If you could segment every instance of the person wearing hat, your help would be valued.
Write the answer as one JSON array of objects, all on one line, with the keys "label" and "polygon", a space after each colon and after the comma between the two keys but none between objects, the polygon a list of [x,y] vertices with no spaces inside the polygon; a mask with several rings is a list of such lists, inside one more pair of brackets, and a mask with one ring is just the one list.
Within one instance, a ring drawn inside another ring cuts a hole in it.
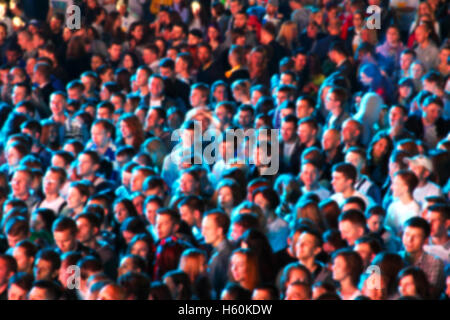
[{"label": "person wearing hat", "polygon": [[441,188],[436,184],[430,181],[430,177],[433,172],[433,165],[431,161],[427,156],[421,155],[414,156],[416,157],[406,159],[410,170],[417,176],[418,180],[418,184],[413,193],[414,200],[418,202],[422,207],[425,202],[425,198],[429,196],[441,196],[442,192]]}]

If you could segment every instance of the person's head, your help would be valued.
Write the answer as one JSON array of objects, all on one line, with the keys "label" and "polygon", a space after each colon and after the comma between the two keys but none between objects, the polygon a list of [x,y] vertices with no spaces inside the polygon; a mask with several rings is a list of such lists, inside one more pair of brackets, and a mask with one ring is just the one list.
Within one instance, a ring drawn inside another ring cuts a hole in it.
[{"label": "person's head", "polygon": [[294,282],[289,284],[286,289],[285,294],[284,300],[311,300],[312,298],[312,289],[310,284],[304,282],[296,281]]},{"label": "person's head", "polygon": [[100,157],[97,152],[92,150],[87,150],[89,151],[84,151],[79,154],[77,158],[77,165],[76,170],[78,175],[82,178],[90,178],[95,175],[100,168]]},{"label": "person's head", "polygon": [[427,97],[424,101],[422,105],[422,118],[427,121],[427,123],[431,124],[435,124],[438,119],[442,116],[442,113],[444,108],[444,104],[443,100],[439,97],[435,95],[432,95]]},{"label": "person's head", "polygon": [[335,150],[339,147],[340,143],[340,131],[336,129],[332,128],[328,128],[330,129],[325,130],[322,136],[321,144],[324,151],[327,152]]},{"label": "person's head", "polygon": [[16,261],[13,256],[5,254],[0,254],[0,285],[3,286],[7,286],[8,282],[11,278],[18,270],[18,266]]},{"label": "person's head", "polygon": [[252,127],[254,120],[254,110],[252,106],[245,104],[244,104],[239,107],[237,115],[237,120],[238,124],[241,128],[246,129],[250,127]]},{"label": "person's head", "polygon": [[342,142],[346,144],[351,145],[355,144],[359,139],[362,133],[363,129],[363,127],[360,121],[350,118],[346,120],[345,120],[343,124],[342,125],[341,134],[341,138]]},{"label": "person's head", "polygon": [[7,292],[8,296],[8,300],[27,300],[27,293],[31,290],[33,281],[33,277],[31,274],[24,272],[17,272],[9,279]]},{"label": "person's head", "polygon": [[59,254],[52,249],[46,248],[47,249],[42,249],[36,253],[35,261],[33,271],[34,278],[37,280],[55,280],[58,276],[58,271],[61,265],[61,260]]},{"label": "person's head", "polygon": [[28,300],[59,300],[62,296],[63,292],[61,286],[57,282],[49,280],[36,280],[33,284],[31,289],[28,294]]},{"label": "person's head", "polygon": [[124,289],[124,295],[126,300],[147,300],[148,298],[150,287],[150,278],[145,273],[129,272],[119,277],[117,281],[120,286]]},{"label": "person's head", "polygon": [[253,201],[256,205],[260,207],[266,217],[273,213],[280,202],[278,194],[272,188],[268,187],[260,187],[252,192],[252,197]]},{"label": "person's head", "polygon": [[82,211],[82,209],[88,199],[90,195],[90,185],[84,180],[80,181],[76,181],[71,183],[68,190],[67,201],[67,207],[71,209],[75,210],[75,212]]},{"label": "person's head", "polygon": [[361,276],[360,288],[362,295],[372,300],[386,300],[388,297],[388,278],[384,275],[375,272],[371,274],[365,273]]},{"label": "person's head", "polygon": [[361,237],[355,241],[354,251],[356,251],[361,257],[363,261],[365,268],[369,266],[376,255],[377,254],[382,251],[382,244],[380,239],[374,236],[367,235]]},{"label": "person's head", "polygon": [[429,298],[430,292],[430,285],[427,276],[423,270],[414,266],[410,266],[405,268],[400,271],[397,277],[398,287],[398,293],[403,297],[416,297],[420,299],[425,299]]},{"label": "person's head", "polygon": [[308,260],[313,259],[321,252],[322,244],[322,238],[319,232],[312,229],[307,229],[302,232],[298,238],[295,245],[295,253],[296,257],[300,262]]},{"label": "person's head", "polygon": [[215,247],[219,245],[225,238],[229,228],[230,224],[230,219],[227,214],[222,211],[218,210],[212,210],[205,213],[203,217],[202,222],[201,232],[205,240],[205,243],[213,245]]},{"label": "person's head", "polygon": [[339,230],[341,234],[342,239],[347,241],[348,245],[353,246],[355,243],[355,241],[364,235],[366,226],[366,220],[363,213],[358,210],[352,209],[342,213],[339,218]]},{"label": "person's head", "polygon": [[19,242],[26,239],[30,236],[29,225],[27,219],[21,216],[17,216],[9,219],[5,224],[4,230],[7,237],[7,241],[10,248],[14,248]]},{"label": "person's head", "polygon": [[206,253],[200,249],[192,248],[193,249],[188,249],[184,251],[180,258],[179,269],[186,273],[189,277],[192,284],[196,281],[197,277],[205,273],[207,269],[207,260]]},{"label": "person's head", "polygon": [[306,145],[309,146],[315,141],[318,130],[318,125],[316,121],[313,117],[308,117],[301,119],[298,124],[298,128],[297,132],[300,142],[301,143]]},{"label": "person's head", "polygon": [[138,215],[138,213],[132,201],[126,198],[117,198],[113,206],[114,216],[117,223],[121,224],[129,217],[134,217]]},{"label": "person's head", "polygon": [[190,169],[187,169],[181,173],[179,181],[180,185],[179,187],[181,192],[185,195],[195,195],[199,193],[200,189],[200,181],[199,177],[197,173],[193,168],[188,168]]},{"label": "person's head", "polygon": [[76,238],[77,232],[77,226],[74,220],[68,217],[60,217],[53,223],[52,230],[54,239],[56,244],[58,248],[62,253],[75,250],[77,246],[77,242]]},{"label": "person's head", "polygon": [[203,212],[205,207],[204,202],[199,196],[191,195],[182,199],[178,204],[178,209],[180,213],[181,219],[186,222],[190,226],[197,226],[201,223],[202,217]]},{"label": "person's head", "polygon": [[122,257],[119,264],[118,273],[118,277],[122,276],[128,272],[136,272],[140,273],[146,271],[146,263],[145,259],[140,256],[136,255],[128,254]]},{"label": "person's head", "polygon": [[77,236],[78,241],[85,244],[91,242],[98,235],[101,225],[101,221],[98,215],[94,213],[87,212],[77,215],[75,219],[78,231]]},{"label": "person's head", "polygon": [[220,300],[238,300],[236,301],[250,300],[251,298],[251,291],[243,287],[239,284],[234,282],[228,282],[225,287],[222,291],[220,295]]},{"label": "person's head", "polygon": [[179,230],[181,219],[180,214],[175,210],[167,208],[161,208],[156,211],[157,216],[156,217],[156,223],[155,228],[158,239],[163,239],[173,235]]},{"label": "person's head", "polygon": [[283,268],[280,280],[280,292],[285,293],[289,285],[297,281],[306,283],[311,285],[312,281],[312,276],[309,270],[303,265],[298,262],[294,262],[287,265]]},{"label": "person's head", "polygon": [[422,44],[427,42],[430,36],[431,32],[429,25],[426,23],[420,23],[416,28],[414,32],[414,33],[417,43]]},{"label": "person's head", "polygon": [[34,243],[29,240],[23,240],[18,242],[13,251],[13,256],[17,263],[18,268],[18,272],[32,273],[34,263],[36,254],[38,249]]},{"label": "person's head", "polygon": [[445,237],[448,229],[450,225],[450,208],[448,204],[442,203],[436,203],[428,206],[425,212],[425,218],[430,225],[430,236],[438,238],[441,237]]},{"label": "person's head", "polygon": [[172,270],[164,275],[163,281],[168,287],[171,293],[174,300],[190,300],[192,292],[190,280],[188,275],[184,272],[180,270]]},{"label": "person's head", "polygon": [[332,276],[334,280],[343,283],[341,282],[350,280],[350,284],[356,287],[358,285],[360,276],[363,271],[363,261],[358,253],[349,249],[342,249],[337,251],[333,255]]},{"label": "person's head", "polygon": [[256,287],[255,287],[252,293],[252,300],[262,300],[260,301],[267,300],[279,300],[279,294],[278,289],[275,285],[267,284],[263,284]]},{"label": "person's head", "polygon": [[232,254],[230,258],[230,270],[231,280],[238,283],[245,288],[252,291],[257,284],[259,280],[259,275],[257,261],[257,257],[255,253],[250,249],[244,249],[240,248],[235,250]]},{"label": "person's head", "polygon": [[333,166],[332,173],[332,179],[331,183],[333,188],[336,193],[345,192],[353,189],[354,184],[356,181],[357,173],[356,169],[352,164],[348,163],[340,163]]},{"label": "person's head", "polygon": [[331,87],[328,91],[325,100],[325,108],[329,111],[334,113],[335,114],[339,114],[342,109],[343,109],[345,104],[347,100],[347,93],[345,89],[341,87]]},{"label": "person's head", "polygon": [[402,242],[406,252],[410,255],[414,256],[423,252],[423,247],[427,239],[430,235],[430,226],[428,222],[424,219],[420,217],[414,217],[409,219],[404,223],[403,228]]},{"label": "person's head", "polygon": [[398,170],[394,175],[391,187],[392,191],[394,197],[401,197],[407,195],[412,195],[414,190],[417,186],[419,181],[416,175],[412,171],[408,170]]},{"label": "person's head", "polygon": [[190,96],[190,103],[193,108],[198,107],[206,106],[209,96],[209,87],[207,84],[203,83],[196,83],[191,87]]},{"label": "person's head", "polygon": [[100,291],[98,295],[97,300],[124,300],[125,298],[125,291],[120,285],[112,284],[106,284]]}]

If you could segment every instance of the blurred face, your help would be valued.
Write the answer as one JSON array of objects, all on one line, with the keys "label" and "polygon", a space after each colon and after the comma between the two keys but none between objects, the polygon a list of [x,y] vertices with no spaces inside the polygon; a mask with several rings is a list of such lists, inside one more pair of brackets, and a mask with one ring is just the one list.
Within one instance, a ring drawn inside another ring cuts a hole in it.
[{"label": "blurred face", "polygon": [[345,162],[351,163],[357,170],[357,172],[360,172],[364,163],[364,162],[360,155],[356,153],[352,152],[348,152],[345,157]]},{"label": "blurred face", "polygon": [[[211,57],[211,54],[208,48],[200,46],[197,51],[197,57],[200,63],[203,65],[210,61]],[[214,28],[209,28],[208,30],[208,34],[209,36],[209,31],[210,29],[215,30],[217,29]],[[215,32],[214,30],[213,32]]]},{"label": "blurred face", "polygon": [[28,300],[48,300],[47,293],[46,289],[34,287],[30,290],[28,297]]},{"label": "blurred face", "polygon": [[27,300],[27,291],[23,289],[17,285],[16,284],[12,284],[8,290],[8,300]]},{"label": "blurred face", "polygon": [[294,284],[287,287],[286,292],[285,300],[310,300],[308,294],[307,290],[303,286],[297,285]]},{"label": "blurred face", "polygon": [[132,259],[130,257],[126,257],[122,259],[118,270],[118,275],[119,277],[124,274],[131,271],[136,271],[133,265]]},{"label": "blurred face", "polygon": [[313,109],[309,107],[308,102],[304,99],[300,100],[299,100],[296,105],[296,115],[298,119],[301,119],[310,116]]},{"label": "blurred face", "polygon": [[402,239],[404,247],[406,252],[413,254],[419,253],[421,252],[426,239],[423,230],[419,228],[413,227],[408,226],[404,231]]},{"label": "blurred face", "polygon": [[309,163],[307,163],[302,166],[301,174],[300,172],[300,178],[307,188],[309,188],[314,185],[317,181],[318,176],[318,172],[317,168],[313,165]]},{"label": "blurred face", "polygon": [[[145,210],[146,217],[149,223],[150,223],[153,225],[155,224],[156,220],[156,211],[160,208],[157,202],[149,202],[146,207]],[[181,214],[181,210],[180,208],[180,212]]]},{"label": "blurred face", "polygon": [[217,245],[220,240],[223,238],[222,230],[223,229],[218,227],[214,217],[212,215],[208,215],[203,218],[202,223],[202,229],[201,231],[205,241],[205,243],[215,245]]},{"label": "blurred face", "polygon": [[194,194],[198,191],[198,183],[192,175],[186,173],[181,176],[180,181],[180,188],[181,192],[187,195]]},{"label": "blurred face", "polygon": [[321,143],[324,151],[329,151],[334,149],[337,148],[340,142],[340,138],[339,134],[329,130],[328,130],[323,134]]},{"label": "blurred face", "polygon": [[269,291],[268,290],[260,289],[255,289],[253,292],[252,296],[252,300],[272,300],[272,298]]},{"label": "blurred face", "polygon": [[66,230],[64,231],[56,231],[53,233],[55,242],[59,249],[64,253],[75,249],[76,245],[76,235],[72,234],[70,230]]},{"label": "blurred face", "polygon": [[239,253],[235,253],[232,257],[230,263],[230,268],[232,276],[234,281],[239,282],[245,281],[247,277],[247,273],[246,269],[247,263],[247,259],[245,255]]},{"label": "blurred face", "polygon": [[22,86],[14,86],[13,88],[12,97],[12,101],[14,105],[16,105],[20,102],[26,100],[27,96],[26,92],[26,88]]},{"label": "blurred face", "polygon": [[99,125],[93,125],[91,129],[91,134],[92,140],[95,145],[100,148],[102,148],[106,147],[109,141],[110,137],[109,133],[101,126]]},{"label": "blurred face", "polygon": [[349,276],[347,270],[347,265],[345,260],[342,256],[338,256],[334,259],[332,267],[332,276],[334,280],[339,282],[344,280]]},{"label": "blurred face", "polygon": [[268,200],[264,198],[264,196],[260,193],[259,193],[255,196],[254,201],[254,203],[260,207],[263,211],[265,213],[267,213],[269,210],[270,212],[270,204]]},{"label": "blurred face", "polygon": [[152,77],[150,80],[150,85],[149,87],[150,93],[152,97],[158,97],[162,94],[163,90],[163,82],[162,80],[158,78]]},{"label": "blurred face", "polygon": [[37,280],[52,280],[53,276],[53,273],[52,266],[51,262],[46,260],[40,259],[38,259],[35,264],[34,266],[33,273],[36,281]]},{"label": "blurred face", "polygon": [[308,144],[312,142],[313,141],[315,137],[316,131],[311,128],[308,124],[303,123],[298,126],[298,130],[297,131],[300,142],[300,143],[304,144]]},{"label": "blurred face", "polygon": [[352,181],[351,179],[347,179],[343,173],[339,172],[333,172],[332,175],[332,179],[331,183],[333,187],[333,188],[336,193],[343,192],[352,186]]},{"label": "blurred face", "polygon": [[206,97],[204,97],[201,91],[197,89],[195,89],[191,91],[190,98],[190,103],[192,107],[199,107],[205,104],[206,102]]},{"label": "blurred face", "polygon": [[415,64],[412,64],[410,68],[411,68],[411,74],[413,78],[414,79],[420,79],[422,76],[424,72],[424,71],[421,65],[417,63],[413,63]]},{"label": "blurred face", "polygon": [[391,187],[392,192],[394,197],[400,197],[409,192],[408,190],[408,186],[407,185],[400,176],[394,176],[394,178]]},{"label": "blurred face", "polygon": [[167,214],[158,214],[156,217],[156,231],[158,238],[159,239],[163,239],[170,236],[176,232],[176,226],[169,215]]},{"label": "blurred face", "polygon": [[390,126],[393,127],[397,125],[403,125],[406,119],[406,117],[401,109],[397,107],[394,107],[390,109],[389,114],[389,118]]},{"label": "blurred face", "polygon": [[400,66],[402,70],[408,70],[410,66],[413,61],[413,56],[410,54],[401,54],[400,59]]},{"label": "blurred face", "polygon": [[360,255],[363,261],[365,266],[371,265],[370,264],[373,257],[373,253],[368,243],[360,243],[355,245],[354,250],[355,251]]},{"label": "blurred face", "polygon": [[64,97],[60,95],[51,95],[50,100],[50,108],[54,116],[55,115],[61,115],[64,111],[65,105],[66,107],[66,102]]},{"label": "blurred face", "polygon": [[26,253],[25,249],[21,247],[15,247],[13,251],[13,256],[16,261],[18,265],[18,272],[28,272],[32,269],[34,261],[34,258],[32,257],[27,256]]},{"label": "blurred face", "polygon": [[341,106],[340,101],[338,100],[333,92],[328,92],[326,96],[325,103],[325,107],[328,111],[332,111]]},{"label": "blurred face", "polygon": [[398,42],[400,38],[399,32],[394,28],[389,28],[386,34],[386,38],[387,42],[391,45],[396,45]]},{"label": "blurred face", "polygon": [[431,234],[429,234],[433,237],[440,237],[445,236],[447,231],[446,220],[442,217],[440,213],[427,210],[426,214],[426,218],[430,225],[431,229]]},{"label": "blurred face", "polygon": [[426,119],[428,123],[432,123],[434,124],[440,117],[442,113],[442,109],[439,105],[432,103],[425,107],[423,107],[424,118]]},{"label": "blurred face", "polygon": [[425,27],[423,25],[419,25],[416,29],[415,32],[415,36],[418,43],[420,44],[426,41],[427,41],[428,37],[429,31],[427,31]]},{"label": "blurred face", "polygon": [[240,110],[239,113],[238,121],[240,126],[241,126],[244,128],[250,127],[253,120],[253,117],[250,111],[248,111]]},{"label": "blurred face", "polygon": [[407,98],[411,95],[412,91],[412,89],[408,86],[404,85],[406,86],[400,86],[399,89],[399,94],[401,98]]},{"label": "blurred face", "polygon": [[120,130],[121,134],[124,139],[128,139],[132,138],[132,132],[129,126],[125,121],[121,121],[120,124]]},{"label": "blurred face", "polygon": [[306,233],[302,233],[298,239],[296,245],[296,255],[297,259],[301,260],[305,260],[310,258],[314,258],[315,256],[318,252],[318,248],[316,244],[316,240],[314,236],[310,234]]},{"label": "blurred face", "polygon": [[12,147],[8,148],[7,149],[6,156],[8,165],[11,167],[14,167],[18,165],[22,157],[22,156],[16,148]]},{"label": "blurred face", "polygon": [[11,184],[12,190],[14,197],[21,199],[26,198],[29,194],[30,187],[32,182],[30,177],[29,177],[27,173],[20,171],[14,173],[12,178],[11,180]]},{"label": "blurred face", "polygon": [[119,223],[122,223],[128,216],[128,211],[124,205],[123,203],[119,203],[115,206],[114,210],[114,214],[116,219]]},{"label": "blurred face", "polygon": [[88,220],[84,218],[80,218],[76,220],[76,222],[78,231],[77,234],[77,238],[80,242],[85,243],[91,240],[95,237],[95,230]]},{"label": "blurred face", "polygon": [[281,134],[282,140],[286,142],[290,142],[296,138],[295,125],[295,124],[291,122],[287,122],[283,121],[281,125]]},{"label": "blurred face", "polygon": [[112,61],[116,61],[120,59],[121,51],[121,46],[116,44],[113,44],[108,50],[108,52]]},{"label": "blurred face", "polygon": [[360,227],[347,220],[346,220],[339,222],[339,230],[341,234],[341,238],[347,241],[347,243],[351,246],[353,246],[356,240],[362,236],[364,232],[363,228]]},{"label": "blurred face", "polygon": [[383,225],[383,217],[379,215],[372,215],[367,221],[367,225],[370,232],[379,232],[381,228]]},{"label": "blurred face", "polygon": [[345,121],[342,128],[342,141],[345,143],[349,143],[356,140],[358,138],[359,134],[357,127],[355,123],[351,121]]},{"label": "blurred face", "polygon": [[219,190],[218,195],[218,203],[221,208],[232,208],[234,203],[233,194],[231,188],[227,187],[223,187]]},{"label": "blurred face", "polygon": [[398,289],[401,296],[416,296],[417,294],[416,288],[413,276],[411,275],[406,275],[408,276],[404,276],[399,282],[399,286]]},{"label": "blurred face", "polygon": [[131,254],[139,256],[145,259],[147,259],[148,256],[150,251],[145,241],[137,241],[132,247],[130,252]]},{"label": "blurred face", "polygon": [[92,160],[90,156],[86,154],[80,154],[78,158],[77,165],[77,174],[82,177],[88,177],[94,175],[96,170],[98,169],[98,166],[93,164]]},{"label": "blurred face", "polygon": [[387,153],[388,149],[388,143],[387,139],[381,139],[373,145],[373,156],[375,159],[379,159],[383,157]]},{"label": "blurred face", "polygon": [[219,86],[217,86],[214,91],[213,94],[214,97],[217,102],[225,101],[227,98],[226,87],[221,85]]},{"label": "blurred face", "polygon": [[307,280],[307,274],[303,271],[299,269],[293,269],[290,273],[289,278],[286,284],[286,288],[287,287],[291,284],[297,281],[302,282],[308,281]]}]

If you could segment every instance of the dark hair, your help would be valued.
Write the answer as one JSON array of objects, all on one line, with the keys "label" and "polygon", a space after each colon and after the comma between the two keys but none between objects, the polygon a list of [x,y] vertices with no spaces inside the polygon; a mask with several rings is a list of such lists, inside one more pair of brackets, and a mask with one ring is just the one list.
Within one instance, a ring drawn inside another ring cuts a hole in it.
[{"label": "dark hair", "polygon": [[412,217],[405,222],[404,225],[403,229],[406,229],[406,227],[410,227],[422,229],[424,235],[424,239],[428,238],[430,234],[431,230],[429,223],[424,219],[420,217]]},{"label": "dark hair", "polygon": [[339,216],[339,222],[345,221],[349,221],[353,224],[357,225],[363,228],[365,228],[366,224],[366,220],[364,214],[360,211],[355,209],[351,209],[344,212]]},{"label": "dark hair", "polygon": [[133,296],[135,300],[147,300],[150,292],[150,278],[146,274],[142,273],[132,272],[132,271],[126,273],[118,278],[117,282],[124,290],[127,297]]},{"label": "dark hair", "polygon": [[230,224],[230,219],[226,213],[220,210],[215,209],[217,210],[214,210],[208,211],[204,213],[204,217],[209,216],[213,217],[218,228],[222,228],[223,232],[223,235],[226,235],[228,232]]},{"label": "dark hair", "polygon": [[332,171],[341,173],[346,177],[344,178],[349,179],[353,181],[353,184],[356,180],[357,174],[356,169],[352,164],[348,163],[341,162],[333,166]]},{"label": "dark hair", "polygon": [[149,297],[150,299],[150,297],[154,300],[171,300],[173,299],[170,291],[166,284],[162,282],[158,281],[155,281],[150,284]]},{"label": "dark hair", "polygon": [[238,300],[242,301],[243,300],[250,300],[251,298],[251,291],[248,290],[244,288],[240,285],[236,283],[230,282],[228,282],[222,292],[227,291],[230,296],[231,300]]},{"label": "dark hair", "polygon": [[416,266],[408,266],[400,271],[397,278],[399,284],[401,280],[401,279],[407,276],[411,275],[413,278],[416,289],[417,294],[423,299],[428,299],[430,295],[430,285],[427,276],[423,270]]},{"label": "dark hair", "polygon": [[32,287],[34,288],[34,287],[46,290],[46,294],[50,300],[59,300],[61,297],[63,293],[63,289],[62,288],[57,282],[48,280],[38,280],[33,283]]},{"label": "dark hair", "polygon": [[[180,270],[173,270],[168,272],[164,275],[164,279],[169,278],[171,279],[177,288],[177,296],[173,298],[176,300],[190,300],[191,298],[192,293],[190,280],[188,275],[184,272]],[[181,288],[178,292],[178,289],[181,285]]]},{"label": "dark hair", "polygon": [[363,273],[364,269],[363,261],[361,257],[358,253],[347,248],[343,248],[333,253],[332,257],[333,261],[339,256],[344,258],[346,262],[346,267],[351,278],[351,280],[354,286],[358,286],[360,275]]}]

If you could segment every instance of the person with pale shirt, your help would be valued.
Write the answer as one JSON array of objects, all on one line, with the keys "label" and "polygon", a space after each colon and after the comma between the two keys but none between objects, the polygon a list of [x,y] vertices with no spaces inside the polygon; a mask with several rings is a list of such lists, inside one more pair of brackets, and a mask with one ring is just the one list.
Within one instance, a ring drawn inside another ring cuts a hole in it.
[{"label": "person with pale shirt", "polygon": [[399,170],[394,176],[391,187],[394,200],[389,206],[387,210],[387,214],[385,223],[398,234],[402,232],[402,226],[407,219],[420,215],[420,207],[413,197],[413,193],[418,184],[418,180],[413,172],[406,170]]},{"label": "person with pale shirt", "polygon": [[319,184],[319,177],[320,171],[319,167],[316,162],[309,160],[303,162],[301,168],[300,175],[300,179],[304,184],[301,188],[302,193],[305,194],[311,192],[319,196],[320,200],[322,201],[330,197],[331,193],[330,191]]}]

